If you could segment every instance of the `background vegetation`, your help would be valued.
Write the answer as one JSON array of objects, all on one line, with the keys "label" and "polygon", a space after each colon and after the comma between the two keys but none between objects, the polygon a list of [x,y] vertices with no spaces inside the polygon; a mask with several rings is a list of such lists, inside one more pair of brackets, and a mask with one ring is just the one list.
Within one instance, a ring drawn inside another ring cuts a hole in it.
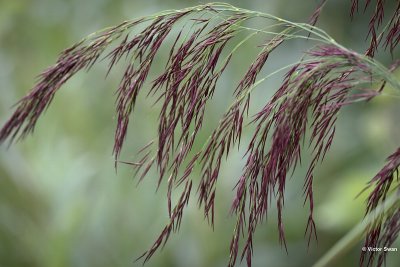
[{"label": "background vegetation", "polygon": [[[121,77],[119,71],[113,71],[107,80],[103,78],[108,66],[99,64],[89,74],[81,73],[70,80],[59,94],[36,128],[35,135],[9,148],[0,146],[0,266],[132,266],[134,259],[150,246],[167,220],[164,198],[165,188],[160,188],[160,195],[153,192],[157,177],[150,174],[138,188],[129,167],[121,165],[116,175],[112,154],[115,121],[114,114],[114,91]],[[258,229],[255,243],[254,266],[310,266],[357,223],[363,218],[365,194],[355,198],[366,183],[382,166],[386,157],[399,145],[400,128],[396,122],[400,114],[397,97],[382,96],[369,103],[362,103],[345,108],[339,118],[336,138],[324,164],[318,167],[315,182],[315,218],[317,223],[318,243],[313,242],[308,249],[304,233],[307,220],[307,207],[303,207],[302,188],[305,168],[295,173],[288,186],[284,213],[289,255],[279,246],[274,210],[269,221]],[[1,125],[11,113],[10,107],[32,87],[39,72],[55,61],[59,52],[89,33],[124,20],[164,10],[196,5],[199,1],[57,0],[0,0],[0,121]],[[157,253],[146,266],[226,266],[234,219],[227,214],[234,194],[232,189],[243,165],[240,152],[229,157],[229,163],[223,165],[218,187],[215,231],[209,227],[193,202],[185,214],[181,231],[173,236],[161,253]],[[348,0],[331,0],[323,11],[319,25],[340,43],[359,52],[368,47],[365,43],[367,16],[357,15],[354,22],[350,24],[349,12],[350,4]],[[123,150],[122,159],[133,160],[138,149],[155,135],[157,111],[144,97],[138,102],[134,123],[128,134],[127,149]],[[241,7],[266,12],[295,21],[305,21],[317,5],[316,1],[257,1],[228,1]],[[229,104],[227,97],[249,57],[255,44],[249,43],[237,53],[237,67],[231,69],[220,84],[209,110],[209,124],[203,125],[211,131],[218,121],[216,114],[221,114]],[[272,57],[267,68],[292,62],[306,48],[306,44],[293,42]],[[256,90],[255,106],[261,106],[278,85],[281,77],[276,77]],[[358,262],[362,240],[335,262],[335,266],[355,266]],[[399,251],[389,254],[387,266],[400,266]],[[389,62],[389,54],[383,54],[379,60]]]}]

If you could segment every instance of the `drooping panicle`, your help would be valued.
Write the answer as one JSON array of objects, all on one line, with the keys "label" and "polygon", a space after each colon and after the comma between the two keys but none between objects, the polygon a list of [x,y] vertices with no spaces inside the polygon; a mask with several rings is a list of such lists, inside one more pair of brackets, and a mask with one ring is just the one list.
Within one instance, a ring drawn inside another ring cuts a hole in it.
[{"label": "drooping panicle", "polygon": [[[398,44],[400,39],[400,2],[398,1],[390,11],[390,7],[391,5],[390,1],[380,0],[375,0],[374,11],[370,19],[369,23],[369,27],[368,36],[370,39],[370,44],[366,52],[367,56],[373,57],[381,44],[386,50],[388,47],[393,56],[394,51]],[[359,0],[352,0],[350,16],[353,17],[358,10]],[[373,4],[371,0],[365,0],[364,11]],[[386,25],[382,25],[384,21],[385,16],[385,12],[389,12],[389,18],[386,22]]]},{"label": "drooping panicle", "polygon": [[[118,96],[117,101],[117,115],[118,113],[117,129],[115,135],[114,153],[117,160],[119,156],[126,136],[129,121],[129,117],[134,108],[140,91],[143,87],[154,59],[161,45],[172,29],[173,26],[183,17],[190,13],[189,10],[170,15],[163,15],[159,16],[139,34],[135,36],[128,42],[124,39],[121,44],[114,52],[112,62],[121,57],[125,53],[133,53],[132,56],[134,59],[129,65],[125,72],[117,92]],[[118,49],[125,46],[125,49]]]},{"label": "drooping panicle", "polygon": [[[239,148],[243,131],[252,130],[245,155],[245,165],[234,189],[234,197],[230,213],[236,216],[236,223],[230,245],[229,267],[235,265],[241,248],[240,258],[250,267],[252,263],[253,243],[257,226],[267,219],[270,209],[276,207],[279,242],[287,251],[284,222],[285,191],[290,173],[301,163],[303,152],[312,154],[303,185],[304,204],[308,203],[309,213],[305,232],[309,243],[313,236],[317,237],[314,219],[314,175],[318,164],[322,162],[333,141],[337,116],[342,107],[363,100],[367,101],[381,94],[387,82],[400,89],[397,79],[389,72],[399,67],[396,62],[388,69],[371,58],[382,44],[393,52],[399,41],[399,4],[384,29],[379,32],[384,20],[385,0],[376,0],[376,8],[370,23],[371,45],[365,56],[340,46],[327,34],[315,26],[326,0],[322,0],[307,23],[295,23],[267,14],[242,9],[221,3],[201,5],[197,7],[169,11],[132,21],[127,21],[92,35],[63,52],[55,64],[42,73],[36,86],[18,104],[16,111],[0,131],[0,144],[8,138],[24,137],[33,130],[38,119],[49,105],[59,88],[80,70],[89,70],[106,51],[111,51],[103,57],[109,61],[107,75],[119,63],[125,59],[126,67],[116,92],[116,107],[117,119],[113,152],[116,162],[126,163],[135,169],[140,182],[154,166],[158,174],[157,189],[165,182],[168,217],[166,224],[154,243],[141,257],[145,262],[168,241],[171,233],[179,229],[185,208],[188,204],[193,188],[197,182],[198,205],[213,228],[217,182],[224,159],[228,157],[235,146]],[[213,96],[219,82],[239,47],[254,36],[268,37],[266,41],[256,47],[258,53],[232,91],[233,101],[200,150],[194,145],[206,119],[206,108]],[[132,114],[143,90],[148,97],[153,96],[160,107],[156,137],[139,152],[137,162],[119,161]],[[373,189],[368,199],[367,214],[384,201],[391,188],[398,187],[398,170],[400,162],[400,149],[388,158],[386,166],[369,182]],[[308,50],[298,62],[259,78],[272,52],[291,39],[310,40],[319,44]],[[399,232],[399,213],[397,209],[386,214],[369,232],[366,245],[391,245]],[[289,69],[277,91],[251,119],[249,114],[252,91],[265,80],[284,69]],[[164,67],[154,80],[148,82],[152,67],[157,61],[159,52],[166,43],[170,45]],[[269,23],[264,29],[252,28],[246,23],[252,19],[263,19]],[[358,10],[358,0],[352,0],[352,16]],[[140,28],[136,33],[129,31],[139,24]],[[384,262],[385,253],[378,257],[378,262]],[[244,32],[251,33],[241,39]],[[368,259],[368,263],[374,261],[373,256]],[[367,0],[365,7],[373,4]]]},{"label": "drooping panicle", "polygon": [[[400,164],[400,147],[394,153],[387,158],[386,164],[369,183],[367,188],[373,188],[367,199],[367,208],[366,213],[372,213],[377,206],[385,201],[386,198],[391,194],[400,194],[399,172]],[[395,206],[394,208],[388,211],[385,215],[380,217],[375,223],[370,226],[364,242],[364,247],[390,247],[397,238],[400,232],[400,208]],[[387,253],[381,253],[377,256],[376,253],[366,252],[362,252],[360,259],[360,266],[373,266],[375,258],[377,257],[377,265],[380,266],[384,263]]]},{"label": "drooping panicle", "polygon": [[[309,142],[313,157],[309,165],[304,184],[305,201],[309,201],[309,208],[310,212],[306,229],[310,241],[311,236],[316,236],[316,228],[313,216],[314,207],[313,202],[313,185],[314,171],[317,163],[321,162],[332,143],[335,131],[335,124],[338,112],[344,106],[360,100],[366,100],[379,94],[372,84],[370,78],[371,66],[357,53],[334,46],[327,45],[316,47],[308,52],[309,58],[305,59],[288,71],[281,87],[254,118],[255,130],[247,151],[247,161],[242,175],[236,187],[236,196],[233,202],[232,211],[238,215],[237,233],[244,227],[245,218],[241,218],[244,214],[245,209],[242,203],[247,203],[249,213],[247,217],[247,232],[244,249],[242,256],[251,254],[252,240],[257,224],[265,218],[271,205],[270,201],[274,196],[278,213],[278,228],[280,241],[286,248],[283,220],[284,193],[289,172],[294,169],[301,160],[302,145],[307,129],[311,126],[311,136]],[[240,237],[235,234],[231,244],[231,263],[235,262],[236,245]],[[269,136],[271,143],[269,149],[267,144]]]},{"label": "drooping panicle", "polygon": [[[204,18],[200,21],[195,19],[198,28],[179,44],[180,33],[174,43],[164,72],[155,79],[151,89],[151,93],[162,92],[158,102],[162,102],[158,132],[158,143],[156,161],[159,171],[159,184],[161,183],[165,174],[169,172],[167,196],[168,200],[169,223],[157,240],[167,240],[172,227],[182,217],[174,214],[182,214],[185,206],[178,202],[173,209],[171,198],[173,189],[182,184],[193,183],[189,177],[193,170],[195,164],[201,157],[205,159],[203,151],[198,152],[192,157],[181,176],[179,170],[191,151],[196,137],[203,124],[206,103],[213,96],[217,82],[230,61],[232,54],[228,54],[222,61],[222,52],[226,45],[241,27],[236,26],[249,18],[243,14],[234,14],[224,19],[218,24],[209,27],[210,21]],[[206,197],[200,192],[199,196],[200,204],[204,198],[205,215],[211,214],[211,222],[213,224],[215,191]],[[216,166],[210,164],[210,168],[216,168],[212,171],[205,170],[201,176],[213,179],[209,184],[215,183],[224,150],[219,153],[220,157]],[[150,257],[158,247],[157,243],[143,255]],[[190,194],[191,186],[188,193],[185,189],[181,196]],[[204,183],[200,182],[199,190]]]},{"label": "drooping panicle", "polygon": [[134,26],[140,22],[140,20],[126,21],[116,26],[108,28],[93,36],[90,36],[75,44],[61,53],[56,63],[40,74],[38,82],[32,90],[16,104],[17,108],[12,116],[0,130],[0,144],[8,138],[12,141],[19,136],[21,139],[33,131],[38,119],[50,104],[52,101],[56,92],[75,74],[81,70],[89,70],[97,61],[106,48],[116,39],[120,37],[125,30]]}]

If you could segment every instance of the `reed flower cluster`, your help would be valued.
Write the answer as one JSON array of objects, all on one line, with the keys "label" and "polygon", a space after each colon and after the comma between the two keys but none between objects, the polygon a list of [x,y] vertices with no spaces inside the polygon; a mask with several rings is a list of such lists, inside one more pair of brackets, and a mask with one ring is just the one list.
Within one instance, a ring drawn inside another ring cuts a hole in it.
[{"label": "reed flower cluster", "polygon": [[[315,26],[325,1],[318,7],[307,23],[296,23],[264,13],[237,8],[223,3],[207,4],[181,10],[168,11],[119,24],[91,35],[61,53],[57,63],[43,72],[34,88],[18,102],[15,112],[0,130],[0,142],[24,137],[33,131],[38,119],[50,104],[55,94],[73,75],[82,70],[88,70],[101,59],[108,59],[110,72],[120,61],[128,62],[116,92],[117,127],[115,132],[114,151],[116,163],[124,162],[135,168],[141,181],[152,167],[156,169],[159,177],[157,187],[162,183],[168,184],[166,200],[169,220],[152,246],[140,257],[147,261],[168,239],[171,233],[179,229],[185,207],[191,199],[193,188],[197,186],[198,203],[208,221],[213,225],[216,188],[222,163],[235,146],[239,147],[244,130],[253,129],[245,154],[245,165],[237,180],[231,212],[237,219],[230,246],[229,266],[235,266],[238,256],[251,266],[255,230],[267,217],[270,209],[275,205],[278,212],[277,223],[280,243],[286,248],[284,224],[282,214],[288,177],[300,163],[304,152],[312,155],[304,181],[304,202],[308,203],[309,215],[306,230],[309,243],[317,235],[314,213],[314,171],[323,160],[334,139],[337,118],[342,107],[360,101],[368,101],[380,95],[388,83],[400,91],[400,83],[392,73],[399,66],[385,67],[373,58],[380,44],[394,52],[399,40],[399,4],[382,31],[378,34],[384,15],[384,1],[377,0],[375,11],[369,25],[370,46],[364,55],[340,45],[324,31]],[[201,149],[195,150],[194,144],[205,119],[205,110],[216,89],[220,79],[238,48],[257,34],[266,38],[258,45],[259,52],[232,92],[234,99]],[[135,163],[119,160],[130,122],[139,94],[155,97],[160,107],[157,137],[140,151],[141,158]],[[398,169],[400,164],[400,148],[388,158],[386,165],[367,185],[372,189],[367,201],[367,213],[372,213],[379,203],[383,203],[393,187],[399,195]],[[397,237],[400,230],[400,206],[397,205],[369,227],[365,242],[366,246],[391,245]],[[312,47],[295,63],[261,77],[261,72],[271,54],[277,52],[282,44],[295,39],[305,39]],[[248,114],[253,90],[269,77],[281,71],[287,71],[281,85],[275,93],[256,114]],[[168,40],[172,40],[164,70],[149,82],[148,77],[157,54]],[[360,264],[373,265],[374,254],[361,254]],[[264,21],[268,26],[260,29],[250,27],[248,22],[255,19]],[[359,1],[352,0],[351,16],[358,10]],[[175,203],[172,199],[173,190],[181,192]],[[380,254],[377,263],[381,266],[387,254]],[[248,34],[239,42],[235,37],[243,33]],[[196,167],[200,170],[200,175],[193,175]],[[365,6],[372,5],[371,1],[366,1]]]},{"label": "reed flower cluster", "polygon": [[[369,28],[368,35],[370,38],[370,45],[367,51],[367,55],[373,57],[379,46],[383,46],[385,49],[389,48],[391,53],[393,53],[395,48],[398,44],[400,39],[399,35],[400,27],[400,2],[397,1],[397,3],[391,11],[388,11],[386,7],[388,2],[384,0],[377,0],[373,1],[369,0],[365,0],[364,7],[363,6],[364,13],[371,5],[374,10],[369,22]],[[351,17],[353,17],[359,8],[359,0],[352,0]],[[386,8],[386,12],[390,12],[389,19],[384,26],[385,10]],[[375,6],[373,6],[372,2],[375,2]]]}]

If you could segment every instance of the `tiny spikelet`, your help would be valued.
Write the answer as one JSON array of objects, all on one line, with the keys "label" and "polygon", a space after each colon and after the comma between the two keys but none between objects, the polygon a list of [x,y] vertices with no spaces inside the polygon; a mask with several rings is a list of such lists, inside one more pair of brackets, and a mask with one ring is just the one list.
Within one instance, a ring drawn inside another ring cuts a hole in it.
[{"label": "tiny spikelet", "polygon": [[309,24],[313,26],[315,26],[325,5],[327,1],[328,0],[323,0],[317,7],[313,13],[310,17],[308,21]]}]

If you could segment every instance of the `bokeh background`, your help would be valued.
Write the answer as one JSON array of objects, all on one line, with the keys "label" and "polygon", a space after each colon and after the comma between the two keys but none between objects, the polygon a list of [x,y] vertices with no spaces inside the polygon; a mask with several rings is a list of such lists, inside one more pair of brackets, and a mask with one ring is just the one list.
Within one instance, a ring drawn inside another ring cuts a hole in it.
[{"label": "bokeh background", "polygon": [[[116,174],[112,155],[113,135],[116,122],[114,115],[114,92],[121,77],[118,68],[105,80],[106,63],[101,63],[88,73],[80,73],[70,80],[57,95],[53,103],[39,122],[33,135],[9,148],[5,145],[0,146],[0,266],[36,266],[40,267],[71,266],[141,266],[141,262],[134,262],[153,242],[167,221],[165,186],[155,192],[156,178],[154,171],[138,186],[129,166],[120,165]],[[308,249],[304,234],[309,207],[303,205],[302,187],[305,170],[300,168],[288,182],[284,214],[289,254],[279,245],[276,224],[276,211],[272,209],[267,223],[259,225],[254,248],[254,266],[310,266],[363,218],[365,195],[354,198],[382,166],[386,157],[399,145],[400,128],[397,123],[400,113],[398,96],[382,96],[369,103],[362,103],[345,108],[340,115],[336,138],[324,164],[318,167],[315,183],[315,195],[318,242],[313,241]],[[182,8],[202,3],[198,1],[148,0],[0,0],[0,125],[4,123],[13,111],[12,105],[32,87],[38,74],[47,66],[54,63],[59,52],[91,32],[126,20],[168,9]],[[172,236],[164,249],[153,256],[146,266],[173,266],[180,267],[226,266],[229,254],[229,244],[235,220],[229,214],[230,202],[234,195],[233,187],[243,165],[242,150],[231,155],[223,167],[218,184],[215,227],[214,232],[197,208],[195,198],[186,210],[180,232]],[[359,52],[365,51],[368,16],[357,15],[351,24],[349,14],[350,0],[330,0],[323,11],[319,25],[341,43]],[[156,135],[157,108],[152,108],[152,101],[142,97],[137,106],[122,159],[134,160],[136,151]],[[250,42],[236,56],[236,63],[220,83],[204,127],[203,136],[204,140],[218,121],[218,116],[229,106],[229,97],[234,85],[254,51],[255,43]],[[270,13],[295,21],[306,21],[318,1],[274,0],[258,1],[228,1],[241,7]],[[293,42],[272,56],[267,69],[297,60],[300,52],[307,48],[307,43]],[[253,106],[258,107],[265,103],[280,81],[279,75],[258,88],[253,99]],[[356,266],[362,244],[361,240],[336,259],[334,266]],[[387,266],[400,266],[400,251],[389,254]],[[386,65],[390,60],[390,55],[384,52],[380,58]],[[252,132],[246,131],[245,141]],[[399,241],[393,246],[400,248]]]}]

